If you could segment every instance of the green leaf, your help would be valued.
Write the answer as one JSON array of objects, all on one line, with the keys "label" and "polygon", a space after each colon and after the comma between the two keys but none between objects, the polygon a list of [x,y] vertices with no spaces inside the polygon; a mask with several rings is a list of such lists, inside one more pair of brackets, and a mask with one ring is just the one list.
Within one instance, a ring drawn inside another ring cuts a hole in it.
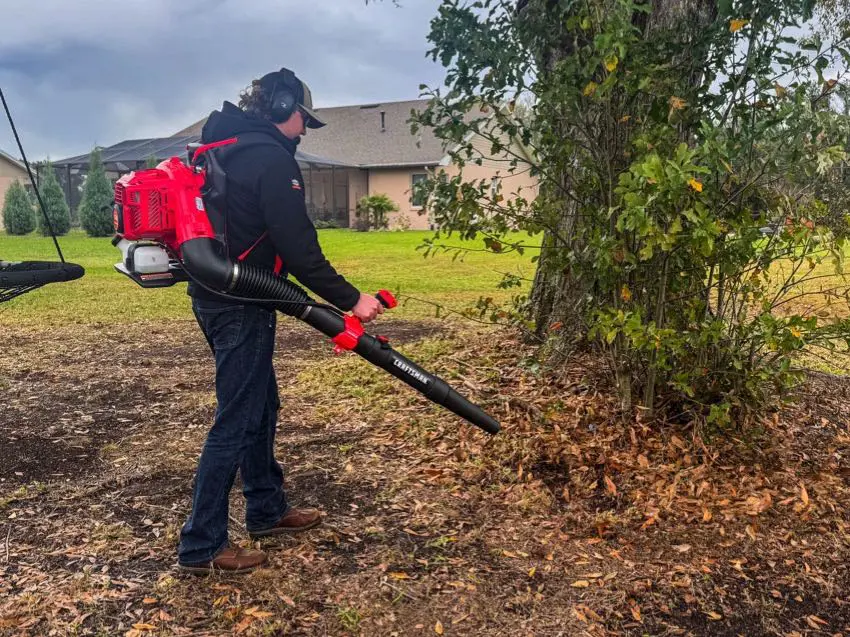
[{"label": "green leaf", "polygon": [[674,234],[679,234],[682,230],[682,225],[680,217],[676,217],[671,224],[669,229],[669,233]]}]

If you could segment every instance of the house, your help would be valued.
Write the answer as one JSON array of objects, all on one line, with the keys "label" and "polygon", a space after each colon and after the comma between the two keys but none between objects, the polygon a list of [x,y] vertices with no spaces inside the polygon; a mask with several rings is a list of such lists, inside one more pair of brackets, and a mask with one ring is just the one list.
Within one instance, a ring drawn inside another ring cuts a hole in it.
[{"label": "house", "polygon": [[[349,184],[356,182],[361,169],[334,160],[318,157],[299,150],[295,155],[305,178],[305,192],[308,202],[308,211],[313,222],[342,227],[349,227],[355,200],[349,198]],[[102,162],[108,177],[114,181],[125,173],[146,168],[152,160],[161,161],[175,156],[185,159],[187,146],[200,141],[200,133],[160,138],[150,138],[126,140],[112,146],[100,148]],[[81,199],[83,182],[89,169],[89,153],[51,162],[71,209],[72,223],[76,217],[76,210]],[[352,198],[356,191],[352,191]]]},{"label": "house", "polygon": [[[380,193],[388,195],[400,208],[389,216],[390,228],[430,229],[435,226],[421,202],[413,199],[412,188],[417,181],[425,179],[430,171],[443,171],[450,177],[457,174],[458,167],[453,164],[442,142],[427,128],[414,137],[408,124],[412,111],[426,109],[426,99],[316,109],[328,125],[320,129],[310,129],[300,142],[296,157],[302,171],[308,214],[318,227],[355,227],[357,202],[362,196]],[[114,179],[123,173],[144,168],[150,158],[161,160],[177,155],[185,157],[186,144],[199,142],[205,118],[167,138],[127,140],[100,150],[108,175]],[[490,143],[480,138],[471,140],[481,161],[480,165],[471,162],[463,170],[466,178],[501,184],[503,196],[508,199],[517,194],[531,200],[537,181],[525,170],[509,173],[509,156],[489,157]],[[80,187],[90,157],[86,154],[57,161],[53,164],[73,212],[80,199]]]},{"label": "house", "polygon": [[[401,209],[389,215],[390,227],[408,227],[412,229],[426,229],[434,227],[421,202],[413,199],[412,188],[417,181],[425,179],[430,171],[443,171],[450,177],[456,175],[458,170],[449,159],[442,141],[434,136],[430,129],[421,130],[415,137],[411,132],[408,122],[413,111],[425,110],[428,100],[410,100],[316,109],[328,126],[309,130],[299,145],[299,151],[338,162],[339,167],[332,174],[308,170],[304,172],[309,209],[314,219],[321,219],[323,209],[338,209],[340,205],[347,205],[349,220],[347,225],[353,226],[356,202],[363,196],[380,193],[387,194]],[[536,191],[536,180],[525,171],[518,170],[515,175],[509,174],[507,157],[489,157],[489,144],[481,138],[472,142],[482,161],[481,165],[467,164],[463,174],[470,179],[483,179],[495,183],[499,180],[506,198],[519,193],[529,199],[529,192]],[[205,119],[178,132],[176,136],[200,135]]]},{"label": "house", "polygon": [[0,226],[2,226],[3,214],[3,204],[8,187],[15,181],[19,181],[23,184],[27,183],[28,176],[25,165],[0,149]]}]

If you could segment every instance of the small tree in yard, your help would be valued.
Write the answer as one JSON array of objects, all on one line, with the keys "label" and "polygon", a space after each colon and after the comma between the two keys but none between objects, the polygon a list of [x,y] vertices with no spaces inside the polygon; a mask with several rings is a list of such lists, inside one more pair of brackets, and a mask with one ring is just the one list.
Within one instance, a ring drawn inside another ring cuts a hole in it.
[{"label": "small tree in yard", "polygon": [[156,168],[160,161],[156,157],[152,155],[147,158],[145,162],[145,168],[148,169]]},{"label": "small tree in yard", "polygon": [[381,193],[368,196],[364,196],[357,203],[355,214],[358,220],[358,229],[368,230],[369,229],[386,229],[388,226],[388,220],[387,215],[391,212],[398,211],[399,207],[395,202],[390,199],[388,195]]},{"label": "small tree in yard", "polygon": [[36,215],[31,201],[23,185],[17,181],[13,181],[6,193],[3,209],[4,228],[9,235],[27,235],[36,228]]},{"label": "small tree in yard", "polygon": [[[70,229],[71,223],[70,210],[63,191],[52,165],[49,161],[44,164],[44,170],[39,172],[43,177],[39,186],[39,191],[54,232],[58,235],[65,235]],[[38,214],[37,219],[38,231],[45,236],[50,235],[50,230],[47,226],[43,214]]]},{"label": "small tree in yard", "polygon": [[[577,2],[483,0],[473,3],[445,0],[431,26],[432,55],[448,67],[445,92],[434,92],[429,108],[415,117],[414,127],[432,127],[461,168],[476,160],[471,133],[489,137],[495,153],[508,153],[515,171],[531,170],[541,184],[534,202],[490,193],[487,182],[439,175],[428,183],[430,206],[442,232],[479,237],[495,252],[534,249],[537,269],[528,295],[518,295],[512,308],[495,307],[485,299],[478,305],[482,315],[509,317],[543,345],[540,358],[558,360],[579,349],[594,349],[608,362],[625,414],[636,408],[718,426],[748,422],[753,412],[787,393],[801,378],[800,354],[846,350],[850,339],[847,280],[841,275],[845,242],[818,222],[842,213],[840,200],[819,196],[819,190],[829,174],[847,175],[850,117],[822,106],[839,89],[850,64],[850,43],[845,33],[813,35],[811,0],[592,0]],[[533,96],[533,117],[524,119],[513,105],[527,95]],[[535,245],[517,241],[508,233],[516,227],[540,238]],[[504,138],[515,139],[521,153],[505,147]],[[779,230],[767,238],[759,230],[767,225]],[[505,288],[523,283],[515,276],[504,280]]]},{"label": "small tree in yard", "polygon": [[85,184],[79,210],[81,225],[88,235],[94,237],[110,236],[114,231],[112,210],[113,190],[102,163],[100,150],[96,148],[91,152],[89,170]]}]

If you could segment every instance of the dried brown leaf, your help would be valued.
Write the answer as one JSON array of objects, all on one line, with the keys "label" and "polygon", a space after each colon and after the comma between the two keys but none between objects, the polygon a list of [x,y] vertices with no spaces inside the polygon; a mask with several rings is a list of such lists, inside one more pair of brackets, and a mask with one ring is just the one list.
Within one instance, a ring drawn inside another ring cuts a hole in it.
[{"label": "dried brown leaf", "polygon": [[214,600],[213,603],[213,607],[217,607],[226,604],[229,600],[229,595],[222,595]]},{"label": "dried brown leaf", "polygon": [[829,623],[815,615],[810,615],[806,617],[807,623],[813,628],[820,631],[822,626],[827,626]]},{"label": "dried brown leaf", "polygon": [[612,496],[617,496],[617,488],[615,484],[608,475],[604,475],[604,481],[606,489]]},{"label": "dried brown leaf", "polygon": [[238,634],[246,631],[254,620],[254,616],[248,615],[234,627],[234,632]]},{"label": "dried brown leaf", "polygon": [[274,616],[274,613],[266,611],[256,611],[251,615],[254,617],[258,619],[265,619]]}]

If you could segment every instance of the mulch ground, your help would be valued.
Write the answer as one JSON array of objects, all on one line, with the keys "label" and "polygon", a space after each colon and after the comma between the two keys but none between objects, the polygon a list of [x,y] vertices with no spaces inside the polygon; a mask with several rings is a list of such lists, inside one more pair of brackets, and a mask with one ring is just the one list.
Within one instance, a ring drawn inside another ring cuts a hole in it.
[{"label": "mulch ground", "polygon": [[[5,635],[645,635],[850,635],[850,380],[813,374],[793,405],[768,415],[736,437],[620,417],[607,381],[592,360],[577,360],[555,374],[540,375],[524,362],[531,352],[516,340],[443,323],[383,321],[380,329],[404,352],[487,408],[504,426],[502,435],[488,437],[352,355],[334,357],[326,340],[292,321],[281,319],[276,363],[283,405],[277,445],[291,501],[323,508],[324,526],[304,535],[261,544],[271,555],[269,568],[244,577],[191,578],[174,569],[176,540],[189,509],[194,466],[214,410],[211,356],[194,323],[8,328],[0,332],[0,634]],[[231,496],[231,541],[247,545],[239,481]]]}]

